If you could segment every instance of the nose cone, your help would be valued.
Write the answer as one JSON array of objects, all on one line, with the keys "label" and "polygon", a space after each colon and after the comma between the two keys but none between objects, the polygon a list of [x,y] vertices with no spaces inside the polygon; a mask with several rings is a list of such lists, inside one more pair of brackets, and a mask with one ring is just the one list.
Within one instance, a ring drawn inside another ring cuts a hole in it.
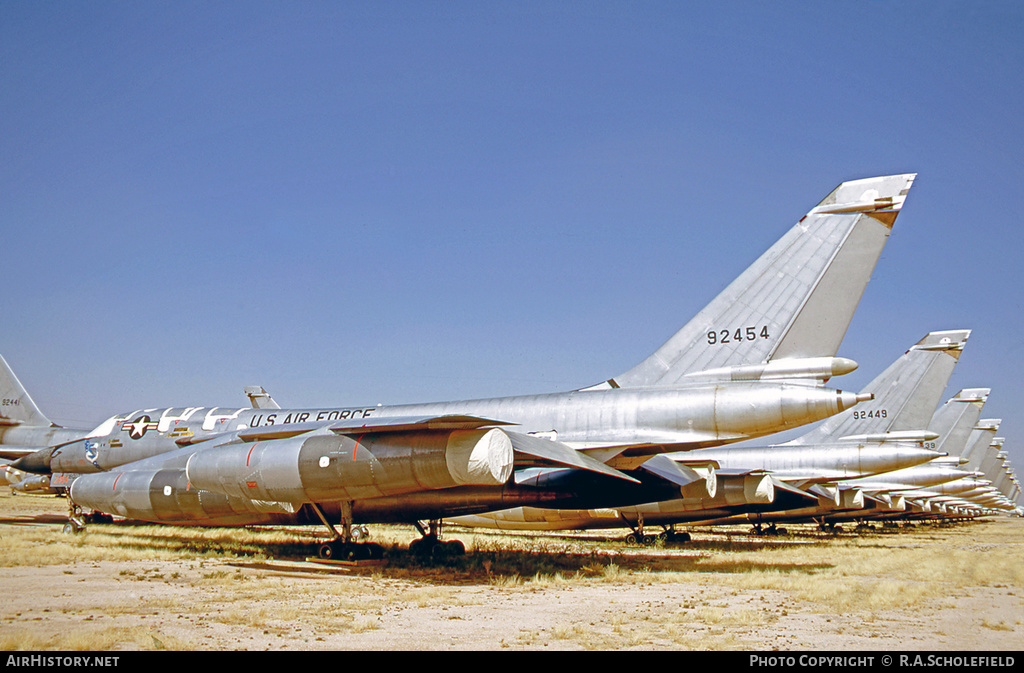
[{"label": "nose cone", "polygon": [[50,462],[52,453],[51,448],[45,448],[24,456],[11,463],[10,466],[18,470],[35,474],[51,474]]}]

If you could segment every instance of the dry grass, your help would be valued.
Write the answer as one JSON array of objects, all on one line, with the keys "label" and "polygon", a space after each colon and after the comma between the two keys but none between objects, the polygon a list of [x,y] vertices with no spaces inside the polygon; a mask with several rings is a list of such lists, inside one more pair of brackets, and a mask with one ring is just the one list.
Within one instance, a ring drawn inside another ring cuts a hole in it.
[{"label": "dry grass", "polygon": [[109,627],[97,628],[83,627],[54,635],[48,635],[36,629],[18,629],[0,634],[0,650],[40,651],[45,650],[74,651],[155,650],[190,650],[190,644],[185,641],[162,634],[158,634],[149,629],[139,626],[130,627]]},{"label": "dry grass", "polygon": [[[1016,519],[828,537],[809,527],[790,526],[793,536],[755,539],[739,528],[695,531],[695,541],[678,547],[630,548],[610,534],[507,534],[454,530],[470,553],[441,563],[414,558],[405,549],[416,534],[408,527],[373,526],[374,539],[389,549],[385,566],[350,569],[345,576],[282,572],[269,564],[269,559],[302,561],[314,551],[319,529],[199,529],[155,526],[93,525],[83,535],[65,536],[54,521],[44,525],[11,525],[9,518],[0,524],[0,566],[16,570],[58,565],[66,575],[99,565],[118,568],[105,577],[125,590],[115,596],[82,596],[70,607],[39,617],[0,609],[0,649],[195,649],[205,646],[188,633],[244,633],[255,642],[331,642],[342,634],[370,635],[386,631],[397,615],[410,611],[438,613],[481,606],[496,596],[526,600],[572,595],[583,588],[607,588],[616,596],[637,587],[688,586],[687,594],[649,609],[597,606],[586,616],[569,613],[537,626],[508,626],[501,646],[526,648],[613,649],[661,647],[677,649],[730,649],[758,647],[757,633],[773,629],[796,612],[851,616],[869,624],[882,614],[936,606],[981,587],[1003,587],[1011,595],[1024,593],[1024,525]],[[0,513],[64,513],[63,501],[0,494]],[[991,634],[1020,632],[1022,614],[978,618],[978,627]],[[65,625],[39,629],[40,623]]]}]

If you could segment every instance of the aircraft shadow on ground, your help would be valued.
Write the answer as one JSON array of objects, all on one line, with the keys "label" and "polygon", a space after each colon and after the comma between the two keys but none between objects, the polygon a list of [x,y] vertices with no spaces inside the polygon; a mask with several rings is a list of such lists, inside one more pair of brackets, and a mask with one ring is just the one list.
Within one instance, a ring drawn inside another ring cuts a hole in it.
[{"label": "aircraft shadow on ground", "polygon": [[[760,572],[791,574],[811,574],[833,567],[829,564],[748,560],[733,556],[747,552],[760,552],[794,544],[794,540],[780,538],[767,540],[742,536],[693,540],[683,543],[638,547],[605,538],[554,538],[556,546],[571,539],[576,546],[593,546],[592,550],[544,550],[524,537],[524,548],[469,549],[465,554],[433,556],[413,553],[405,544],[384,544],[384,558],[378,563],[331,567],[310,562],[323,538],[312,532],[295,532],[282,538],[265,537],[270,531],[257,529],[207,528],[194,529],[126,522],[89,525],[89,532],[110,538],[103,542],[106,546],[135,550],[166,551],[209,558],[221,557],[231,565],[277,571],[314,573],[335,572],[411,577],[424,581],[482,583],[501,578],[567,577],[596,578],[612,576],[619,571],[676,572],[737,574]],[[829,544],[826,537],[797,544]],[[252,534],[252,539],[243,539],[246,533]]]}]

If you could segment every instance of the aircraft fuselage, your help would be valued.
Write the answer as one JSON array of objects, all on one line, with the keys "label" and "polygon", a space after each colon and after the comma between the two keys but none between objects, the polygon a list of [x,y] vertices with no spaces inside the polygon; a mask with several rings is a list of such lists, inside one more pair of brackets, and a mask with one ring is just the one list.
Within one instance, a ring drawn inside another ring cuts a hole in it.
[{"label": "aircraft fuselage", "polygon": [[39,471],[82,473],[103,471],[191,445],[203,446],[204,441],[251,428],[271,428],[395,417],[472,415],[506,424],[517,432],[535,433],[581,449],[603,446],[656,447],[644,455],[668,450],[691,449],[745,440],[803,425],[831,416],[857,403],[856,395],[818,386],[758,382],[669,389],[611,389],[424,404],[297,409],[274,409],[187,407],[141,410],[112,417],[83,438],[39,456],[35,462],[25,460],[17,467]]}]

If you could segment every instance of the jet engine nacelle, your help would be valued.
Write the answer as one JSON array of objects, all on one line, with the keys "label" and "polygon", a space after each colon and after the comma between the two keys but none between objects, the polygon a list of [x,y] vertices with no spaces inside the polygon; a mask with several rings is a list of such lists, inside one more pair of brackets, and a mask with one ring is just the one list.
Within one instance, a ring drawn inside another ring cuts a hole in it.
[{"label": "jet engine nacelle", "polygon": [[513,448],[508,436],[498,428],[472,430],[378,433],[357,438],[328,432],[260,442],[221,446],[196,452],[187,462],[185,472],[193,487],[235,497],[291,503],[362,499],[459,486],[496,486],[506,483],[511,476],[513,464]]},{"label": "jet engine nacelle", "polygon": [[720,475],[717,480],[717,496],[723,498],[726,504],[731,505],[760,504],[771,504],[775,498],[774,483],[769,475],[759,474],[734,477],[724,477]]},{"label": "jet engine nacelle", "polygon": [[864,497],[862,489],[840,489],[839,496],[839,506],[844,509],[862,509],[864,506]]}]

